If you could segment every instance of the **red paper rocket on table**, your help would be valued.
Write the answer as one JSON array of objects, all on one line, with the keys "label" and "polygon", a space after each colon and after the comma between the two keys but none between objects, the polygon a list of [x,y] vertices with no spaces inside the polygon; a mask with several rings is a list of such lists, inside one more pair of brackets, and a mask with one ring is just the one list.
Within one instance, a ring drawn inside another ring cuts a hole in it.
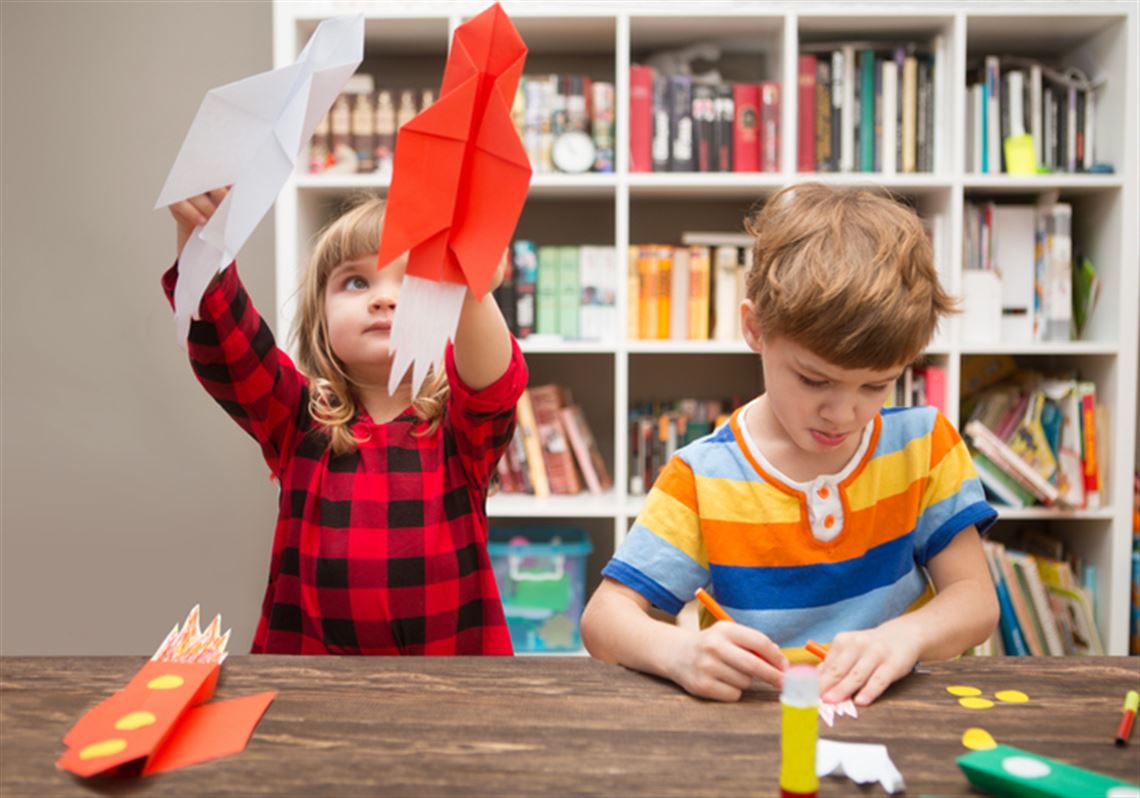
[{"label": "red paper rocket on table", "polygon": [[220,633],[220,615],[203,632],[199,626],[199,608],[194,606],[180,630],[176,624],[156,653],[124,688],[87,712],[63,738],[69,750],[57,761],[57,766],[83,777],[114,774],[153,774],[240,752],[276,693],[272,691],[233,700],[204,704],[214,693],[230,632]]},{"label": "red paper rocket on table", "polygon": [[391,346],[395,353],[388,389],[393,394],[410,366],[413,370],[413,395],[417,394],[430,366],[439,367],[448,340],[453,338],[467,289],[480,299],[486,292],[512,236],[524,204],[532,170],[509,114],[528,50],[503,9],[497,3],[456,29],[437,102],[403,125],[398,134],[391,185],[378,254],[379,269],[408,251],[407,267],[393,323]]}]

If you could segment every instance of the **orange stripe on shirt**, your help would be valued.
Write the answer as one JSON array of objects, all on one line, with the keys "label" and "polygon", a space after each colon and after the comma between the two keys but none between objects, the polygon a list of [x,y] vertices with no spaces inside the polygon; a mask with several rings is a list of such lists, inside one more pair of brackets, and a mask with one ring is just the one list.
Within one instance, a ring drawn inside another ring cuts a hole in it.
[{"label": "orange stripe on shirt", "polygon": [[674,456],[667,464],[653,484],[653,488],[661,490],[696,513],[698,507],[695,488],[693,471],[687,462],[678,457]]},{"label": "orange stripe on shirt", "polygon": [[886,498],[863,510],[845,512],[845,527],[833,541],[823,542],[814,537],[806,523],[754,524],[702,519],[701,524],[706,549],[710,563],[746,567],[782,567],[841,562],[863,556],[870,549],[896,539],[912,530],[919,515],[919,503],[926,484],[926,478],[915,479],[902,493]]},{"label": "orange stripe on shirt", "polygon": [[936,417],[934,425],[929,435],[931,451],[930,456],[930,468],[932,469],[940,463],[947,453],[960,443],[961,439],[956,431],[947,419],[940,412]]}]

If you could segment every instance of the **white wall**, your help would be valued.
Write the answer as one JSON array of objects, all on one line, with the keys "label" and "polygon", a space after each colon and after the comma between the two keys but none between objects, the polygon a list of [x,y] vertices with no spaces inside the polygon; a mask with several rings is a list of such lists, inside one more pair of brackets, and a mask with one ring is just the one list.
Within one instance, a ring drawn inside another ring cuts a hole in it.
[{"label": "white wall", "polygon": [[[0,393],[0,649],[4,655],[150,653],[196,601],[235,630],[231,651],[246,653],[256,624],[269,562],[276,496],[256,447],[199,387],[175,339],[171,315],[158,278],[174,257],[174,230],[168,214],[151,208],[206,89],[271,68],[271,3],[78,2],[28,3],[5,1],[0,6],[2,41],[0,251],[2,346]],[[257,305],[273,308],[273,235],[271,214],[241,252],[242,273]]]}]

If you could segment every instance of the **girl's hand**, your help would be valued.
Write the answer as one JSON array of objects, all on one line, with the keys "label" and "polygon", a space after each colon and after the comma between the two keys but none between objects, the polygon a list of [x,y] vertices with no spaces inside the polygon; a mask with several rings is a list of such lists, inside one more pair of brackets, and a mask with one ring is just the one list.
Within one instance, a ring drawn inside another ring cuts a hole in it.
[{"label": "girl's hand", "polygon": [[180,253],[195,227],[206,224],[229,191],[229,187],[217,189],[174,203],[168,207],[176,222],[177,230],[177,252]]},{"label": "girl's hand", "polygon": [[696,696],[729,702],[739,700],[743,692],[757,678],[775,687],[781,687],[787,661],[775,643],[761,633],[751,628],[731,622],[719,622],[706,629],[690,633],[676,650],[669,667],[671,678],[688,692]]},{"label": "girl's hand", "polygon": [[856,704],[862,706],[869,705],[892,683],[911,671],[918,658],[918,647],[912,635],[906,635],[888,626],[881,626],[874,629],[841,633],[836,636],[819,671],[821,699],[836,704],[853,696]]}]

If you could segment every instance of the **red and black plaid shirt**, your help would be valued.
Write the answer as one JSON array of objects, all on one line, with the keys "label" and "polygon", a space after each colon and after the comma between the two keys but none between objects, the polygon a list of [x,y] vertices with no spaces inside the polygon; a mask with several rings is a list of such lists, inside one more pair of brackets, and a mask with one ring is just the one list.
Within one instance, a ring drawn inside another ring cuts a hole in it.
[{"label": "red and black plaid shirt", "polygon": [[[309,392],[306,379],[275,342],[231,265],[206,293],[200,305],[201,320],[192,322],[187,343],[192,367],[203,386],[241,427],[257,440],[281,490],[268,586],[251,652],[287,654],[412,654],[439,655],[512,654],[512,648],[486,545],[488,529],[485,502],[490,477],[514,429],[516,403],[527,382],[527,366],[515,341],[509,368],[496,383],[476,393],[460,381],[450,345],[445,358],[451,393],[442,422],[432,435],[414,435],[427,427],[410,408],[387,424],[375,424],[362,409],[352,426],[357,438],[368,438],[352,453],[336,456],[307,411]],[[163,286],[171,302],[177,277],[177,264],[163,276]]]}]

